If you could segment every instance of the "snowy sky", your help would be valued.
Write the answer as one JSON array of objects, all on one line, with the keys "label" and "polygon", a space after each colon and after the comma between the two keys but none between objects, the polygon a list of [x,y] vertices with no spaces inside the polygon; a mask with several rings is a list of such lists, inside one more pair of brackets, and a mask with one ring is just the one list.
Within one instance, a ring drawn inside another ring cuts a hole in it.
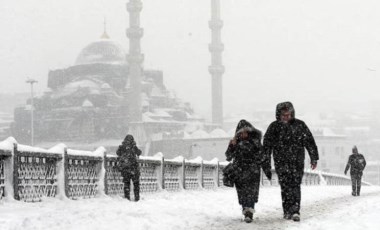
[{"label": "snowy sky", "polygon": [[[292,100],[297,107],[304,106],[306,110],[315,108],[328,109],[343,105],[353,109],[364,107],[369,108],[367,101],[380,100],[378,89],[380,78],[380,1],[375,0],[222,0],[222,18],[225,25],[222,32],[222,40],[225,45],[223,60],[226,70],[224,77],[224,101],[226,114],[235,111],[249,112],[254,108],[274,110],[275,103],[286,100]],[[81,49],[89,43],[99,38],[103,29],[103,16],[107,18],[108,34],[128,50],[128,41],[125,35],[125,30],[128,25],[128,17],[125,5],[128,0],[31,0],[25,1],[1,0],[0,13],[0,80],[0,92],[29,92],[29,86],[24,82],[28,76],[39,80],[37,90],[41,92],[46,89],[48,70],[67,67],[73,64]],[[164,71],[165,82],[168,87],[175,90],[180,97],[191,102],[202,115],[210,112],[210,76],[207,69],[210,64],[210,56],[207,45],[210,41],[210,32],[208,26],[210,15],[210,0],[143,0],[144,5],[141,21],[145,31],[142,44],[146,68],[158,68]]]}]

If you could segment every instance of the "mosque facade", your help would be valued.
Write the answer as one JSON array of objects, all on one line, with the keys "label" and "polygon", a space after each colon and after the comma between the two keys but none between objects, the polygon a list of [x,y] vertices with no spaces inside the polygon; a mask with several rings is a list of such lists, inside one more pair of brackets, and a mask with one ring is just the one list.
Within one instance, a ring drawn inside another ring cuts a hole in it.
[{"label": "mosque facade", "polygon": [[[52,70],[48,72],[48,90],[40,97],[34,98],[34,132],[36,141],[66,141],[91,142],[102,139],[118,138],[119,139],[125,135],[129,128],[130,118],[130,105],[136,100],[141,100],[142,124],[147,134],[151,135],[163,133],[168,136],[183,136],[184,126],[189,122],[203,120],[195,115],[189,103],[184,103],[164,86],[163,72],[158,70],[142,70],[140,99],[134,97],[130,83],[129,65],[126,52],[120,44],[112,40],[105,31],[99,40],[92,42],[82,49],[76,59],[75,64],[67,68]],[[14,114],[14,122],[12,126],[12,133],[19,141],[27,143],[30,139],[31,125],[30,112],[30,101],[27,106],[16,108]]]}]

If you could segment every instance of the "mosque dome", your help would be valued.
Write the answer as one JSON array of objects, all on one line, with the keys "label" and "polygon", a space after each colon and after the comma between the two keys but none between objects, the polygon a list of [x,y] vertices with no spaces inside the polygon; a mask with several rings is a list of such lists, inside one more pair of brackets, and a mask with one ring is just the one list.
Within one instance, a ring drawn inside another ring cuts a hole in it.
[{"label": "mosque dome", "polygon": [[118,43],[110,39],[108,35],[104,33],[99,40],[93,42],[89,44],[84,48],[81,51],[76,60],[75,64],[80,65],[100,63],[105,64],[114,64],[121,65],[126,64],[126,53],[122,46]]}]

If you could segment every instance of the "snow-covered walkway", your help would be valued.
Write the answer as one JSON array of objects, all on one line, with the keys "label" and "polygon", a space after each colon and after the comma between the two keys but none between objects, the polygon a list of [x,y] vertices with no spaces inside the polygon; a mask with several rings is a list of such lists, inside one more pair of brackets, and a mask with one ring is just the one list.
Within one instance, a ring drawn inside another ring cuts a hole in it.
[{"label": "snow-covered walkway", "polygon": [[27,203],[11,201],[1,201],[0,206],[0,229],[47,229],[51,230],[58,229],[66,230],[71,229],[129,229],[133,230],[142,229],[234,229],[342,229],[380,229],[380,187],[363,187],[362,196],[353,198],[350,194],[350,187],[312,186],[305,186],[302,190],[302,196],[301,223],[283,220],[282,215],[279,187],[265,187],[261,189],[259,202],[256,208],[256,212],[253,223],[248,224],[242,221],[240,208],[237,202],[237,197],[234,189],[220,189],[212,191],[207,190],[199,191],[186,191],[173,193],[165,192],[143,195],[141,202],[129,202],[123,199],[105,197],[78,201],[50,199],[40,203]]}]

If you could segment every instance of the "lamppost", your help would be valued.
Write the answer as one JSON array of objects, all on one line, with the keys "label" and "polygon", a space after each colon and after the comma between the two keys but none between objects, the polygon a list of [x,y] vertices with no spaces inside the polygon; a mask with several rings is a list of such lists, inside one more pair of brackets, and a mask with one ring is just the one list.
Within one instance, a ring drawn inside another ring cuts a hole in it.
[{"label": "lamppost", "polygon": [[34,99],[33,90],[33,84],[39,82],[33,79],[29,78],[28,78],[26,82],[27,84],[28,82],[31,86],[31,144],[33,147],[34,143],[34,104],[33,97]]}]

